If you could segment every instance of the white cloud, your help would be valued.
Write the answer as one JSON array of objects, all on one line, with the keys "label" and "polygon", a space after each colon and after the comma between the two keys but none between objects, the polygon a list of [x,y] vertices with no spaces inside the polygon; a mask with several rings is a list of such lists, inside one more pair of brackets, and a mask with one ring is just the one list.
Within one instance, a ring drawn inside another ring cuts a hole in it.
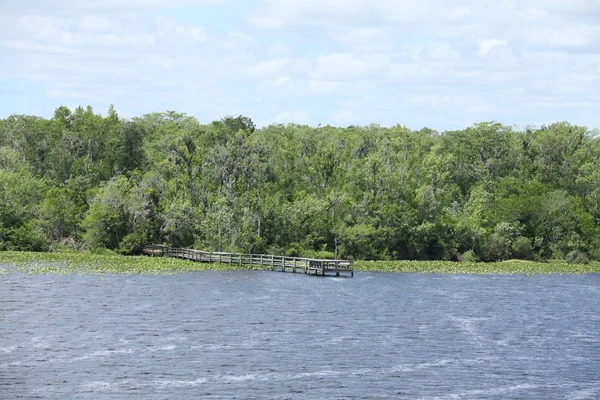
[{"label": "white cloud", "polygon": [[289,0],[285,1],[273,0],[264,0],[262,8],[259,13],[252,15],[248,18],[252,24],[266,28],[274,28],[296,26],[325,26],[333,24],[350,25],[358,22],[367,20],[372,22],[385,21],[401,22],[412,21],[424,16],[431,10],[431,0],[381,0],[374,2],[370,0]]},{"label": "white cloud", "polygon": [[274,55],[278,55],[285,54],[290,52],[290,48],[284,44],[280,42],[270,43],[268,50],[269,53]]},{"label": "white cloud", "polygon": [[340,31],[331,32],[330,35],[337,41],[347,44],[354,45],[367,43],[371,43],[384,37],[384,30],[380,28],[358,28],[360,29],[338,30]]},{"label": "white cloud", "polygon": [[224,41],[223,46],[224,49],[232,50],[237,49],[244,50],[253,45],[255,40],[250,36],[241,32],[232,32],[228,34],[228,39]]},{"label": "white cloud", "polygon": [[88,93],[83,92],[79,92],[75,90],[61,89],[54,88],[46,90],[46,96],[50,98],[59,99],[79,100],[88,101],[97,101],[101,99],[97,96],[95,96]]},{"label": "white cloud", "polygon": [[427,54],[430,58],[438,60],[457,59],[461,59],[461,53],[457,49],[453,48],[450,43],[432,43],[426,47]]},{"label": "white cloud", "polygon": [[[418,62],[410,62],[408,63],[398,63],[390,66],[390,76],[404,81],[409,82],[418,78],[426,78],[430,77],[436,73],[436,68],[443,68],[443,66],[435,64]],[[451,72],[447,70],[446,73]]]},{"label": "white cloud", "polygon": [[333,93],[341,86],[340,82],[331,81],[323,80],[308,80],[308,86],[310,93],[318,95],[328,95]]},{"label": "white cloud", "polygon": [[596,15],[600,14],[600,1],[596,0],[572,0],[574,1],[566,0],[529,0],[525,3],[530,7],[541,9],[546,9],[552,12],[571,13],[580,13]]},{"label": "white cloud", "polygon": [[284,76],[279,78],[275,81],[275,85],[277,86],[281,86],[291,88],[289,89],[293,88],[294,84],[292,79],[288,76]]},{"label": "white cloud", "polygon": [[[43,17],[35,15],[24,15],[14,19],[7,18],[3,21],[6,29],[2,36],[6,45],[14,48],[19,47],[23,50],[42,51],[46,53],[56,52],[61,53],[80,51],[81,48],[91,49],[95,47],[130,48],[149,48],[154,46],[158,40],[168,41],[171,46],[179,43],[204,41],[207,37],[204,29],[198,26],[190,24],[182,24],[171,18],[159,17],[150,24],[142,24],[140,20],[135,16],[128,15],[108,17],[73,16],[67,17]],[[148,25],[153,29],[147,29]]]},{"label": "white cloud", "polygon": [[273,80],[267,80],[262,82],[259,86],[260,88],[264,89],[281,88],[290,91],[294,89],[294,82],[292,78],[288,76],[282,76],[278,78]]},{"label": "white cloud", "polygon": [[154,8],[172,7],[182,7],[204,5],[212,5],[225,2],[228,0],[88,0],[84,1],[76,0],[62,0],[58,2],[54,0],[21,0],[17,2],[7,1],[3,6],[3,11],[7,13],[20,12],[24,11],[29,12],[48,14],[59,14],[67,12],[70,13],[82,11],[108,12],[129,11],[140,10],[147,11]]},{"label": "white cloud", "polygon": [[410,97],[409,102],[420,105],[435,107],[445,106],[457,103],[462,100],[459,96],[445,95],[418,95]]},{"label": "white cloud", "polygon": [[367,55],[359,57],[351,53],[335,53],[325,56],[319,57],[316,62],[316,66],[312,74],[313,78],[328,80],[343,80],[371,73],[377,70],[384,68],[389,62],[386,56],[378,55]]},{"label": "white cloud", "polygon": [[557,27],[540,27],[527,30],[528,38],[532,44],[539,45],[546,47],[557,47],[582,48],[591,45],[597,45],[600,41],[600,24],[594,26],[587,24],[579,24],[577,25],[565,25]]},{"label": "white cloud", "polygon": [[149,47],[155,44],[155,38],[153,35],[135,34],[127,34],[123,35],[115,34],[110,34],[103,34],[95,36],[91,36],[87,37],[93,42],[94,41],[101,45],[105,46],[120,47]]},{"label": "white cloud", "polygon": [[40,39],[50,35],[56,34],[59,30],[64,29],[65,22],[58,18],[50,16],[28,15],[24,16],[21,16],[15,19],[6,19],[5,24],[15,27],[20,31],[23,30],[29,35],[29,38]]},{"label": "white cloud", "polygon": [[505,46],[509,43],[505,40],[491,39],[487,39],[485,40],[481,40],[479,43],[479,54],[483,56],[487,55],[495,48],[501,46]]},{"label": "white cloud", "polygon": [[31,51],[43,53],[56,53],[69,54],[74,53],[74,50],[67,47],[61,46],[50,46],[37,44],[33,43],[23,40],[0,40],[0,47],[20,51]]},{"label": "white cloud", "polygon": [[451,19],[459,19],[463,18],[472,14],[472,9],[468,6],[459,6],[451,11],[449,15],[450,20]]},{"label": "white cloud", "polygon": [[268,60],[260,61],[249,67],[242,70],[245,73],[251,76],[258,77],[264,77],[271,81],[277,77],[286,76],[293,79],[299,75],[306,75],[307,63],[303,58],[291,58],[283,57],[281,58],[275,58]]},{"label": "white cloud", "polygon": [[274,117],[272,119],[271,123],[281,123],[285,124],[290,123],[304,124],[309,122],[310,120],[308,113],[304,110],[297,110],[293,111],[284,111],[279,113]]},{"label": "white cloud", "polygon": [[248,73],[259,75],[272,75],[277,74],[289,69],[292,62],[292,60],[288,58],[278,58],[259,62],[252,67],[248,69]]},{"label": "white cloud", "polygon": [[173,67],[176,63],[174,59],[168,56],[157,54],[149,54],[143,57],[143,63],[149,66],[154,66],[162,68],[166,68]]},{"label": "white cloud", "polygon": [[475,114],[482,115],[487,113],[493,109],[490,105],[482,104],[471,104],[470,106],[469,104],[465,110],[466,113],[471,114]]},{"label": "white cloud", "polygon": [[92,31],[105,31],[111,27],[111,23],[110,19],[104,16],[95,16],[87,15],[82,17],[79,21],[79,25],[83,30]]},{"label": "white cloud", "polygon": [[538,9],[536,8],[527,8],[523,10],[522,14],[525,19],[532,21],[540,21],[548,16],[549,13],[547,11]]},{"label": "white cloud", "polygon": [[331,124],[339,126],[347,126],[355,124],[360,123],[361,119],[353,112],[349,110],[341,110],[334,113],[331,118]]},{"label": "white cloud", "polygon": [[206,32],[202,27],[191,24],[183,24],[172,18],[166,17],[159,17],[155,20],[158,27],[158,36],[165,40],[169,40],[175,37],[185,40],[202,41],[206,40]]},{"label": "white cloud", "polygon": [[[598,122],[600,65],[600,5],[597,0],[560,1],[556,0],[463,0],[459,2],[400,0],[252,0],[241,7],[216,1],[174,0],[137,0],[79,1],[24,0],[4,2],[0,19],[0,85],[48,107],[87,101],[99,108],[114,102],[121,115],[138,115],[144,112],[174,109],[194,114],[202,120],[214,120],[228,114],[244,113],[259,121],[315,123],[329,120],[338,124],[393,123],[400,122],[443,129],[459,122],[469,124],[485,116],[513,124],[559,119],[587,125]],[[18,105],[12,101],[0,106],[3,113],[28,112],[30,101]],[[581,106],[561,108],[560,104]]]}]

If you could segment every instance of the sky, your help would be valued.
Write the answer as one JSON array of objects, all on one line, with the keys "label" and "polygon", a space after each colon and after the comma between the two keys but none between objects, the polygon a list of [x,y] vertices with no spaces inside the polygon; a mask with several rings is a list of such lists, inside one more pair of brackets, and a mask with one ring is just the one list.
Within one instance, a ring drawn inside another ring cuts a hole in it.
[{"label": "sky", "polygon": [[600,0],[479,0],[475,1],[407,0],[54,0],[5,0],[0,7],[0,119],[16,113],[51,117],[58,106],[90,105],[104,115],[112,103],[121,117],[129,118],[153,112],[173,110],[190,114],[205,124],[229,115],[251,117],[258,127],[275,123],[343,126],[376,124],[387,126],[398,124],[414,129],[429,127],[440,131],[465,128],[477,122],[494,121],[518,127],[564,121],[594,129],[600,128]]}]

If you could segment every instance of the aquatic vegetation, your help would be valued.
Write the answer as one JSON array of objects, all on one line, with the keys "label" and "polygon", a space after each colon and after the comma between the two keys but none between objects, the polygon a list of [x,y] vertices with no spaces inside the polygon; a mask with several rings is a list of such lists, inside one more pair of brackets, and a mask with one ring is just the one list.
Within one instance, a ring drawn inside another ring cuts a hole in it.
[{"label": "aquatic vegetation", "polygon": [[537,274],[575,274],[600,273],[600,263],[580,264],[569,264],[565,262],[543,263],[530,261],[516,260],[511,260],[493,263],[471,262],[431,261],[358,261],[353,264],[356,271],[405,272],[432,273],[457,274],[524,274],[528,275]]},{"label": "aquatic vegetation", "polygon": [[[239,266],[238,264],[202,263],[167,257],[127,256],[112,254],[94,254],[86,252],[61,252],[49,253],[4,251],[0,253],[0,274],[15,272],[22,272],[32,274],[48,273],[105,274],[169,274],[208,270],[269,270],[268,266],[249,265]],[[542,263],[518,260],[510,260],[496,263],[436,261],[357,261],[353,264],[356,271],[432,273],[457,274],[574,274],[600,273],[600,263],[580,264],[570,264],[563,262]]]},{"label": "aquatic vegetation", "polygon": [[170,274],[206,270],[236,270],[240,269],[251,270],[261,270],[260,266],[244,266],[214,263],[200,263],[167,257],[130,256],[95,254],[83,252],[66,252],[46,253],[5,251],[0,253],[0,273],[23,272],[32,274],[49,273],[108,274]]}]

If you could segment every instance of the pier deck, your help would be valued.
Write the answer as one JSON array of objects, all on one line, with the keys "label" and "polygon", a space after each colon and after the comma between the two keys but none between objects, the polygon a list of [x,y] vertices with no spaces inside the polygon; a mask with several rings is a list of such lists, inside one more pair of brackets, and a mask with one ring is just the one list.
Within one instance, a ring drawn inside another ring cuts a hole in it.
[{"label": "pier deck", "polygon": [[270,267],[272,271],[289,272],[302,272],[306,274],[325,276],[340,276],[340,274],[346,274],[353,277],[354,273],[351,261],[346,260],[313,259],[307,258],[291,257],[271,255],[216,252],[208,252],[199,250],[180,248],[175,248],[167,246],[154,244],[143,246],[142,253],[151,256],[166,256],[190,260],[195,262],[216,263],[236,264],[240,266],[245,265],[257,265]]}]

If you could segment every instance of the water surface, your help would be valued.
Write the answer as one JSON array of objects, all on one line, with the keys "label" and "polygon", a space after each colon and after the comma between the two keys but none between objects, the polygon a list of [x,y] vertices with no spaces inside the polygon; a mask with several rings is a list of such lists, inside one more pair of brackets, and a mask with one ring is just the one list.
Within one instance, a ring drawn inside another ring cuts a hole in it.
[{"label": "water surface", "polygon": [[101,276],[0,274],[0,398],[159,399],[185,398],[358,399],[600,399],[600,275],[563,276],[394,274],[382,273],[358,273],[354,279],[312,277],[291,273],[207,271],[166,276],[120,275]]}]

